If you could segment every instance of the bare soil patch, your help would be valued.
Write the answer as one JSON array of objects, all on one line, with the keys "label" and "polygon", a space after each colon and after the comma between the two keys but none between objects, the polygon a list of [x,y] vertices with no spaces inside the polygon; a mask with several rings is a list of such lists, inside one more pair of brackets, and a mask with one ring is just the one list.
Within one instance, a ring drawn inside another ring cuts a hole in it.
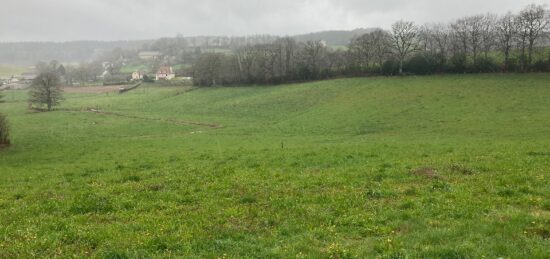
[{"label": "bare soil patch", "polygon": [[127,87],[124,85],[115,85],[113,86],[99,86],[79,87],[64,87],[64,91],[67,93],[95,93],[97,94],[111,92],[117,92],[122,87]]},{"label": "bare soil patch", "polygon": [[411,171],[412,174],[419,176],[425,177],[431,179],[439,179],[440,177],[436,169],[434,168],[426,167],[422,167],[424,168],[419,168]]},{"label": "bare soil patch", "polygon": [[193,125],[206,127],[216,129],[222,128],[224,126],[217,124],[200,122],[190,121],[184,121],[172,119],[155,118],[138,116],[124,114],[120,113],[104,111],[99,110],[95,108],[87,108],[82,110],[70,109],[59,109],[59,111],[85,112],[93,113],[97,114],[113,116],[129,118],[135,119],[164,122],[176,125]]}]

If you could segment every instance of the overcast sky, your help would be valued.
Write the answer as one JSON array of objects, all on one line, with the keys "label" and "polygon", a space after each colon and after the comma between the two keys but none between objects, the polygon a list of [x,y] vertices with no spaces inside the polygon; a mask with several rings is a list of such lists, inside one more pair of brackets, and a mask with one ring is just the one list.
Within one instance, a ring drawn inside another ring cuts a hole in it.
[{"label": "overcast sky", "polygon": [[239,35],[262,34],[291,35],[324,30],[377,27],[388,28],[392,22],[402,18],[420,23],[440,21],[445,22],[462,16],[490,12],[497,13],[516,12],[530,3],[550,4],[550,0],[0,0],[0,41],[56,41],[79,40],[123,40],[156,38],[166,36],[172,37],[181,34],[186,36],[207,35]]}]

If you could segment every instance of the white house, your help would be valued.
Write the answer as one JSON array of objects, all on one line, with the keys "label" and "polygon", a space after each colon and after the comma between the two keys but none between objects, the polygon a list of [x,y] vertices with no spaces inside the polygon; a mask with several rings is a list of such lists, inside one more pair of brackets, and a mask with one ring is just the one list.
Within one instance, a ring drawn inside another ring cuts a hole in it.
[{"label": "white house", "polygon": [[156,75],[156,80],[170,80],[175,78],[175,74],[171,66],[161,66],[157,72]]},{"label": "white house", "polygon": [[136,71],[132,73],[132,80],[143,80],[144,76],[144,73],[140,71]]}]

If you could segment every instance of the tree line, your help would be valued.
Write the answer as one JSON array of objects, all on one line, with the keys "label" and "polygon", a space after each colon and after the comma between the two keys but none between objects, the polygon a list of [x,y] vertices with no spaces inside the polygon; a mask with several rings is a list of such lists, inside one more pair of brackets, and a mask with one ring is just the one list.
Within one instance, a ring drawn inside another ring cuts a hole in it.
[{"label": "tree line", "polygon": [[549,45],[550,13],[543,5],[530,4],[516,14],[512,13],[501,15],[488,14],[463,17],[451,23],[433,23],[420,26],[412,22],[402,20],[394,23],[389,30],[378,29],[352,39],[345,49],[330,48],[324,41],[314,40],[299,42],[290,37],[278,39],[270,43],[256,44],[240,47],[231,53],[202,53],[194,63],[192,71],[195,86],[204,86],[240,84],[271,84],[322,79],[343,76],[420,74],[447,73],[476,73],[550,71],[550,53],[545,46]]}]

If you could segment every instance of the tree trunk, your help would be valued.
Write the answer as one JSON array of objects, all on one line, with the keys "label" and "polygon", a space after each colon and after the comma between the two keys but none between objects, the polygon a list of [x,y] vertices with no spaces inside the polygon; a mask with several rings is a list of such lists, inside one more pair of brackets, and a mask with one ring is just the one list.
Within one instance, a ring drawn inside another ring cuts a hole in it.
[{"label": "tree trunk", "polygon": [[403,73],[403,59],[400,59],[399,68],[399,75],[402,75]]},{"label": "tree trunk", "polygon": [[532,54],[534,46],[534,42],[530,41],[529,43],[528,54],[528,62],[527,64],[529,67],[532,63]]}]

